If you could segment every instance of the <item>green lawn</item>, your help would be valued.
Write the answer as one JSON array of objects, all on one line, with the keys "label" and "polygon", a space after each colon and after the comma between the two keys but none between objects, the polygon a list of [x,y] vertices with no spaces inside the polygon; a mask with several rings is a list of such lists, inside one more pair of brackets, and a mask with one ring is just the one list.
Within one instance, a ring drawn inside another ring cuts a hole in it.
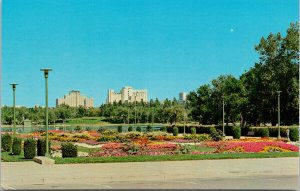
[{"label": "green lawn", "polygon": [[20,155],[11,155],[10,152],[3,152],[2,150],[1,155],[1,157],[2,161],[7,162],[21,162],[28,161],[32,161],[32,159],[25,159],[24,156],[23,150]]},{"label": "green lawn", "polygon": [[88,153],[94,151],[92,152],[96,151],[100,151],[102,149],[100,148],[90,148],[79,146],[77,146],[78,150],[78,151],[83,152],[87,152]]},{"label": "green lawn", "polygon": [[125,162],[139,162],[162,161],[170,161],[191,160],[224,159],[230,159],[253,158],[265,158],[288,157],[298,157],[300,153],[296,152],[274,152],[272,153],[229,153],[211,154],[189,155],[191,154],[179,155],[173,155],[151,156],[134,156],[112,157],[94,157],[92,158],[88,157],[66,158],[54,158],[56,164],[80,163],[102,163]]},{"label": "green lawn", "polygon": [[73,124],[71,125],[78,124],[104,124],[102,125],[106,124],[110,124],[109,122],[103,121],[105,119],[102,117],[82,117],[84,118],[79,118],[69,119],[65,122],[68,124]]}]

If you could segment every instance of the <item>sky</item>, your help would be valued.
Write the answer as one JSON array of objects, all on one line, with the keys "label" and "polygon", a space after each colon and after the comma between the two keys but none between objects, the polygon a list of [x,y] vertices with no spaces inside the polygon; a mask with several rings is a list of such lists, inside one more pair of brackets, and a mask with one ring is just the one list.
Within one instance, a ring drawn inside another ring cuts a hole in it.
[{"label": "sky", "polygon": [[49,90],[49,106],[55,106],[55,100],[67,94],[72,90],[78,90],[85,96],[94,98],[95,106],[99,106],[106,101],[108,88],[119,92],[123,86],[131,86],[135,89],[148,89],[148,98],[160,100],[178,98],[178,92],[189,92],[195,90],[201,85],[209,83],[220,75],[231,74],[238,77],[259,61],[259,55],[254,51],[254,46],[259,43],[262,36],[267,37],[271,32],[284,34],[290,23],[299,21],[299,7],[298,0],[2,0],[2,68],[1,85],[2,92],[1,105],[12,105],[12,89],[9,83],[19,83],[16,90],[16,105],[31,107],[35,105],[45,106],[45,80],[40,68],[52,68],[48,78]]}]

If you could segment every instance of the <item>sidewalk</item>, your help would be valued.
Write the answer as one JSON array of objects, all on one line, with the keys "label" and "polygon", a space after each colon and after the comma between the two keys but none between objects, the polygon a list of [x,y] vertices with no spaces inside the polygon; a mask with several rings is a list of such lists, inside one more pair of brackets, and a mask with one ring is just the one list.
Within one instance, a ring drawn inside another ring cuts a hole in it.
[{"label": "sidewalk", "polygon": [[157,181],[196,178],[218,178],[260,176],[278,175],[299,176],[299,158],[275,158],[253,159],[235,159],[184,161],[143,162],[121,163],[101,163],[79,164],[66,164],[42,165],[32,162],[17,162],[13,163],[1,162],[1,185],[5,186],[14,185],[43,184],[52,184],[69,183],[69,184],[81,182],[91,183],[105,183],[115,181]]}]

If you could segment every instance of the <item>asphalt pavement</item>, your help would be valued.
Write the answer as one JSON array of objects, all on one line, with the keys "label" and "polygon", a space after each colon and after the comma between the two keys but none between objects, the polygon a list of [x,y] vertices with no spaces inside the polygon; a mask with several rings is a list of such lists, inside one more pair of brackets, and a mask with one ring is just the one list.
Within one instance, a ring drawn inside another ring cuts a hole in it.
[{"label": "asphalt pavement", "polygon": [[137,188],[150,188],[171,189],[178,188],[211,189],[259,189],[298,190],[299,186],[298,178],[299,172],[299,159],[295,157],[287,158],[240,159],[204,160],[180,161],[144,162],[118,163],[101,163],[79,164],[62,164],[42,165],[32,162],[1,162],[1,184],[3,188],[12,190],[17,189],[94,189]]}]

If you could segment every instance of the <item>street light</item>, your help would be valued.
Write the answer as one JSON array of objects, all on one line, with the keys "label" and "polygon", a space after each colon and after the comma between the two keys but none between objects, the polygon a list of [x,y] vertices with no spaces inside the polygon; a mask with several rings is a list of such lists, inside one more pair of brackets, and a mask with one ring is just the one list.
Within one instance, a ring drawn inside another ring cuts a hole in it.
[{"label": "street light", "polygon": [[223,102],[223,121],[222,125],[223,127],[223,137],[225,137],[225,133],[224,120],[225,113],[224,108],[225,103],[224,98],[224,96],[222,96]]},{"label": "street light", "polygon": [[46,95],[46,114],[45,112],[46,118],[45,122],[46,126],[46,151],[45,155],[46,157],[50,157],[49,150],[49,146],[48,131],[48,73],[53,70],[49,68],[43,68],[45,69],[41,69],[39,70],[44,72],[45,81]]},{"label": "street light", "polygon": [[15,92],[16,86],[19,84],[14,83],[10,84],[12,86],[13,92],[13,133],[15,137],[16,132],[16,128],[15,123],[16,119],[15,118]]},{"label": "street light", "polygon": [[280,93],[283,91],[277,91],[278,95],[278,139],[282,138],[281,137],[280,134]]}]

